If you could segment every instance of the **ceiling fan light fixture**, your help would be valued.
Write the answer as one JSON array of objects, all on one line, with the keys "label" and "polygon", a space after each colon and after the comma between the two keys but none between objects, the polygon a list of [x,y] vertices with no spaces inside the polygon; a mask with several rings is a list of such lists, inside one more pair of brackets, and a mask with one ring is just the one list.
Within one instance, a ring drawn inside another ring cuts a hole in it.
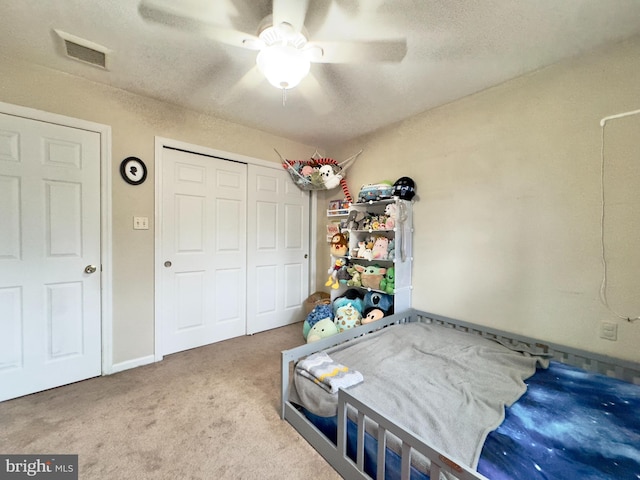
[{"label": "ceiling fan light fixture", "polygon": [[287,44],[276,44],[264,48],[257,54],[256,63],[259,70],[272,85],[280,89],[291,89],[298,85],[308,74],[310,70],[310,61],[302,50]]}]

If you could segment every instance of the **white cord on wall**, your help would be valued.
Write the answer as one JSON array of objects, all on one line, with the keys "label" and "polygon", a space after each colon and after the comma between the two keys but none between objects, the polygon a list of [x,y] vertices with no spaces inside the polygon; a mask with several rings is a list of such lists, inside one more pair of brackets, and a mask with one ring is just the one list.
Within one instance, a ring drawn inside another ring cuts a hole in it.
[{"label": "white cord on wall", "polygon": [[609,311],[619,318],[631,322],[640,320],[640,316],[632,317],[623,315],[619,313],[610,306],[606,295],[607,275],[607,266],[605,252],[604,228],[605,224],[605,190],[604,181],[605,167],[604,144],[604,135],[606,122],[610,120],[638,114],[640,114],[640,110],[637,110],[609,116],[604,118],[600,121],[601,129],[601,226],[600,232],[601,234],[601,260],[603,268],[603,274],[600,292],[600,299]]}]

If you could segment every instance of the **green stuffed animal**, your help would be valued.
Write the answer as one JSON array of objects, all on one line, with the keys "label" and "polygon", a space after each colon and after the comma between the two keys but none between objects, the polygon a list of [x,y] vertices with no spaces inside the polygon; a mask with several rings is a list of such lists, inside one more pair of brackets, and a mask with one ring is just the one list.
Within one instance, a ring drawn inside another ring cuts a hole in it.
[{"label": "green stuffed animal", "polygon": [[387,269],[385,276],[380,283],[380,289],[388,294],[393,294],[395,289],[395,267],[391,267]]},{"label": "green stuffed animal", "polygon": [[356,270],[356,269],[353,265],[349,265],[347,268],[347,272],[349,273],[350,277],[351,278],[347,280],[347,285],[350,286],[354,286],[358,287],[362,286],[361,280],[361,276],[360,272]]},{"label": "green stuffed animal", "polygon": [[336,334],[338,333],[338,329],[334,322],[332,318],[324,318],[315,324],[309,331],[307,337],[307,343],[311,343]]}]

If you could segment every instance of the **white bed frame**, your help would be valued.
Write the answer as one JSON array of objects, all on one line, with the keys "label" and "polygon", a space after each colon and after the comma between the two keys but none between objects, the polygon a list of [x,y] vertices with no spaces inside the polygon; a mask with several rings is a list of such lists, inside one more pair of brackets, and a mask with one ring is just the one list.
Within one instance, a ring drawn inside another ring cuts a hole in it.
[{"label": "white bed frame", "polygon": [[[489,480],[482,475],[443,452],[430,446],[428,440],[418,438],[378,412],[359,401],[344,390],[338,392],[338,432],[336,445],[311,423],[289,400],[289,386],[295,363],[300,359],[313,353],[342,343],[387,326],[412,322],[434,323],[468,333],[512,343],[525,344],[532,353],[546,355],[557,361],[640,385],[640,364],[550,343],[421,311],[410,309],[322,340],[282,352],[281,385],[281,418],[287,420],[345,479],[371,479],[364,471],[364,452],[365,418],[377,426],[378,449],[377,454],[377,479],[384,479],[386,437],[385,433],[390,432],[402,441],[401,454],[401,479],[409,480],[412,452],[417,451],[431,461],[430,479],[439,480],[441,472],[446,472],[461,480]],[[347,422],[347,408],[356,412],[357,434],[357,457],[355,462],[350,459],[346,452]]]}]

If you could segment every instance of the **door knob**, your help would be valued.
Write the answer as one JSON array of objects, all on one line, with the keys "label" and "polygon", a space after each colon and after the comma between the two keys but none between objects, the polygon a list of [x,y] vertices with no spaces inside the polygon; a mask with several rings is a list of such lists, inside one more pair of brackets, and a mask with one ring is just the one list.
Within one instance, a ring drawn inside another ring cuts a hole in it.
[{"label": "door knob", "polygon": [[168,268],[172,266],[172,262],[170,261],[165,261],[164,264],[164,266]]},{"label": "door knob", "polygon": [[92,274],[96,272],[97,268],[95,265],[87,265],[84,270],[84,272],[88,274]]}]

